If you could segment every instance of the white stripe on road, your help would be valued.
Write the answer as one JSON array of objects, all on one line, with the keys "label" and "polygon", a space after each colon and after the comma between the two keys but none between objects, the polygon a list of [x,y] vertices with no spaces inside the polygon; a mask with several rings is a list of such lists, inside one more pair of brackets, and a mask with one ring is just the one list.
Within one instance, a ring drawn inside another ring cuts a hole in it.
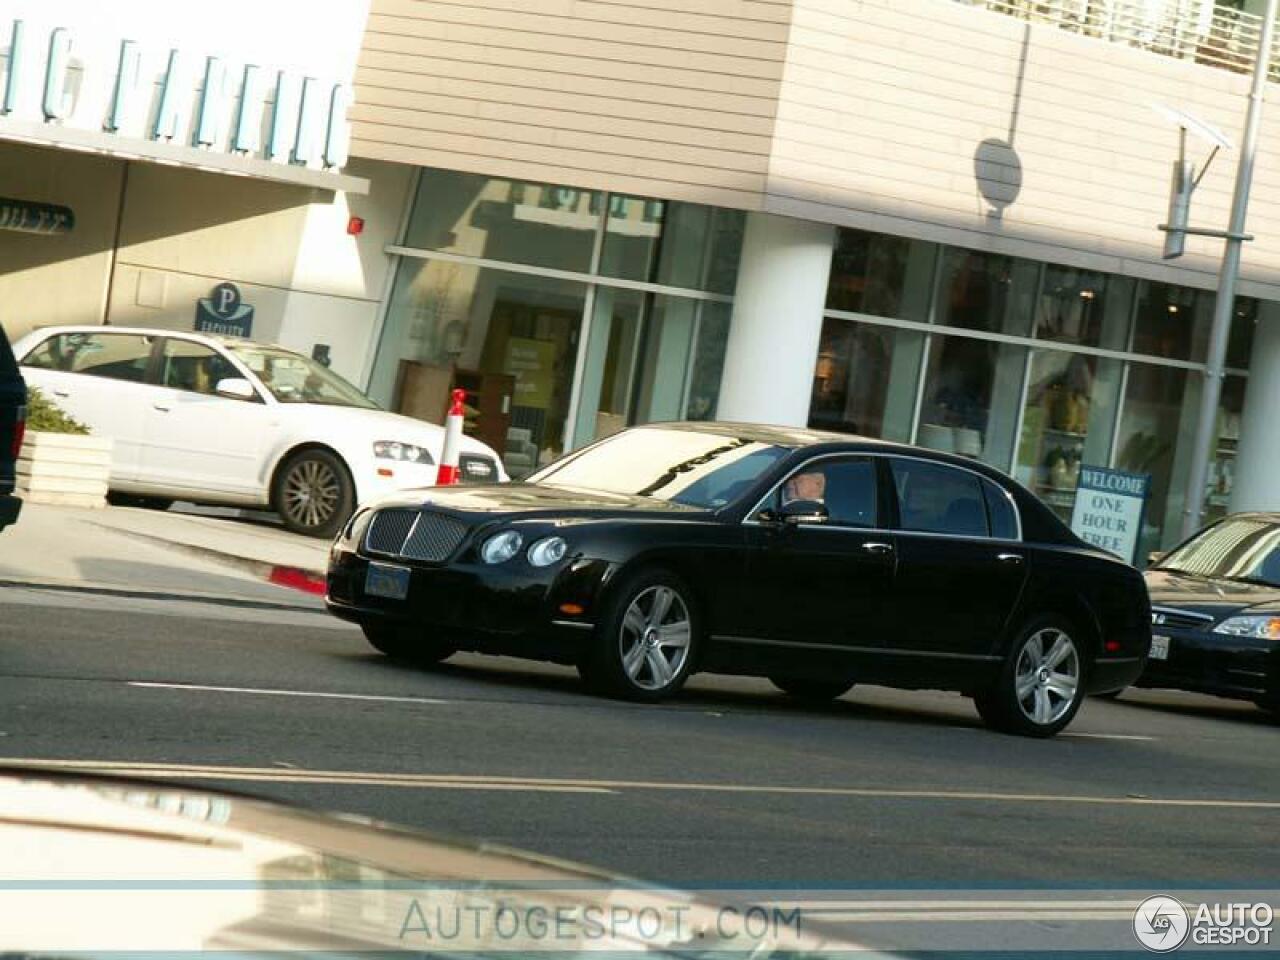
[{"label": "white stripe on road", "polygon": [[506,777],[499,776],[419,774],[217,766],[119,761],[30,760],[23,758],[0,758],[0,764],[7,764],[101,772],[139,776],[228,780],[259,780],[276,782],[381,783],[390,786],[413,786],[421,788],[608,793],[626,791],[649,792],[691,792],[856,798],[868,799],[1035,804],[1043,803],[1118,806],[1253,810],[1280,810],[1280,800],[1184,799],[1137,796],[1109,796],[896,789],[650,781]]},{"label": "white stripe on road", "polygon": [[127,685],[140,688],[163,689],[204,692],[231,693],[361,701],[412,703],[431,705],[444,705],[452,702],[444,699],[398,696],[301,691],[280,689],[250,688],[155,682],[129,681]]},{"label": "white stripe on road", "polygon": [[1074,732],[1059,733],[1059,737],[1125,741],[1140,741],[1147,742],[1154,741],[1158,738],[1151,736]]}]

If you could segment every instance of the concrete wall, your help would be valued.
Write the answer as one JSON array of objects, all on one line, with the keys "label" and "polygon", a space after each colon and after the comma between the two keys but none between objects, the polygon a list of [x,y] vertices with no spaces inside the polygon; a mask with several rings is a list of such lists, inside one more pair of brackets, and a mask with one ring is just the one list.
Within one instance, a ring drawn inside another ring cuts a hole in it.
[{"label": "concrete wall", "polygon": [[[335,370],[358,383],[371,363],[380,304],[388,286],[392,260],[383,249],[394,240],[414,176],[409,168],[356,160],[347,169],[371,180],[370,194],[358,196],[142,164],[131,166],[110,308],[110,323],[191,329],[197,302],[223,281],[235,282],[255,312],[253,336],[310,353],[315,344],[329,344]],[[352,215],[365,220],[364,234],[349,236],[346,228]]]},{"label": "concrete wall", "polygon": [[115,232],[122,163],[92,156],[10,144],[0,149],[0,197],[70,206],[76,215],[75,229],[62,236],[46,236],[0,231],[0,322],[11,337],[21,336],[33,327],[66,322],[101,322],[104,315],[112,244]]},{"label": "concrete wall", "polygon": [[[1156,101],[1186,110],[1238,137],[1249,78],[946,0],[705,0],[694,7],[682,0],[547,0],[534,10],[520,0],[374,0],[358,68],[353,150],[364,156],[760,210],[1203,287],[1213,286],[1217,242],[1192,239],[1187,257],[1170,266],[1160,260],[1169,175],[1177,144],[1177,128],[1150,107]],[[1280,298],[1280,117],[1265,122],[1250,227],[1260,238],[1246,252],[1244,293]],[[1197,194],[1193,218],[1199,225],[1225,226],[1235,154],[1220,155]],[[1193,141],[1193,158],[1209,151]]]}]

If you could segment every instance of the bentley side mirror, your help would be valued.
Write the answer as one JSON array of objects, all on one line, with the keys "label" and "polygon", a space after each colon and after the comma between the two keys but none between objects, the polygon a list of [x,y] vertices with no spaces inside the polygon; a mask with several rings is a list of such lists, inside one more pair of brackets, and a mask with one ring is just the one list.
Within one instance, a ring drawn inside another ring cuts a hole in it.
[{"label": "bentley side mirror", "polygon": [[215,388],[216,395],[230,399],[251,401],[256,399],[256,393],[252,385],[248,380],[241,378],[225,378],[218,381]]},{"label": "bentley side mirror", "polygon": [[786,525],[818,525],[827,523],[829,519],[829,511],[821,501],[813,500],[794,500],[783,505],[772,513],[775,520]]}]

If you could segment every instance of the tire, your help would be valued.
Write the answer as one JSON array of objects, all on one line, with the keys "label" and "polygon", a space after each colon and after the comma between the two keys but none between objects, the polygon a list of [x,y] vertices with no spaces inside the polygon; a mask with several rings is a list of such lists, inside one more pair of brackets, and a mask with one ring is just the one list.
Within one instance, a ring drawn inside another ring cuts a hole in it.
[{"label": "tire", "polygon": [[341,459],[326,449],[307,449],[290,456],[277,471],[272,492],[272,501],[286,528],[295,533],[316,538],[333,539],[354,511],[354,485],[349,472]]},{"label": "tire", "polygon": [[770,681],[780,690],[795,699],[812,702],[823,702],[837,699],[853,688],[855,684],[853,681],[844,681],[834,680],[828,681],[771,677]]},{"label": "tire", "polygon": [[[1042,738],[1053,737],[1072,721],[1084,698],[1088,660],[1079,631],[1065,618],[1050,615],[1033,618],[1019,632],[994,684],[974,696],[977,712],[990,727],[1011,734]],[[1065,649],[1058,646],[1063,640],[1067,644]]]},{"label": "tire", "polygon": [[456,652],[456,648],[446,643],[419,635],[408,628],[387,626],[382,624],[369,625],[361,625],[366,638],[376,650],[393,659],[425,666],[440,663]]},{"label": "tire", "polygon": [[652,567],[627,577],[613,592],[598,623],[589,657],[579,665],[579,671],[589,686],[606,695],[639,702],[658,702],[675,694],[683,686],[696,660],[701,630],[700,614],[687,585],[670,571]]},{"label": "tire", "polygon": [[114,491],[107,494],[107,501],[114,506],[131,507],[164,511],[169,509],[175,501],[171,499],[140,495],[128,494]]}]

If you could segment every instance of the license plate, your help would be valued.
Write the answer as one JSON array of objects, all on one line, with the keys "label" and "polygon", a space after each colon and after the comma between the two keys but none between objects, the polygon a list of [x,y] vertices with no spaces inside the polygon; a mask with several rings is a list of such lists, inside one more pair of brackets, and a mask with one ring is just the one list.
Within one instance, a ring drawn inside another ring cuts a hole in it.
[{"label": "license plate", "polygon": [[1149,657],[1154,660],[1168,660],[1170,649],[1170,638],[1166,636],[1153,636],[1152,639]]},{"label": "license plate", "polygon": [[374,562],[368,566],[365,583],[365,594],[372,596],[403,601],[407,596],[411,574],[408,568]]}]

